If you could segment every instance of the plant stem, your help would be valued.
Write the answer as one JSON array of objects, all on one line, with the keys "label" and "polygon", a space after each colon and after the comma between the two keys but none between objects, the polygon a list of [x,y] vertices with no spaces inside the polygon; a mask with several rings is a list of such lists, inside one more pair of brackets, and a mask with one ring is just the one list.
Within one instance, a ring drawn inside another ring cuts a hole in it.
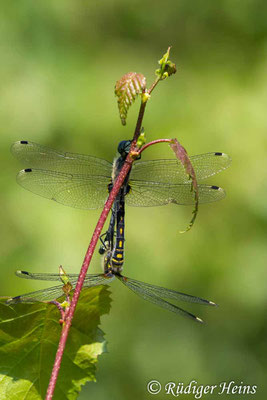
[{"label": "plant stem", "polygon": [[[64,351],[66,344],[74,313],[83,285],[92,257],[100,236],[101,232],[113,203],[135,159],[134,155],[141,152],[150,145],[161,142],[169,142],[171,139],[160,139],[149,143],[141,149],[136,147],[136,143],[140,134],[147,101],[141,101],[138,117],[131,145],[130,151],[108,197],[94,231],[82,265],[81,269],[70,306],[65,320],[63,326],[51,375],[46,395],[46,400],[52,400],[60,368]],[[154,90],[161,78],[157,77],[147,92],[149,95]]]},{"label": "plant stem", "polygon": [[153,84],[151,86],[148,91],[148,94],[152,94],[151,93],[155,88],[161,79],[162,78],[157,77]]},{"label": "plant stem", "polygon": [[57,380],[66,343],[75,309],[80,295],[86,274],[103,227],[113,203],[133,163],[134,159],[131,155],[131,151],[135,150],[137,140],[140,134],[146,103],[147,102],[142,102],[140,108],[136,126],[130,151],[108,197],[94,231],[82,265],[79,277],[75,289],[69,310],[67,317],[63,326],[59,343],[51,375],[46,395],[46,400],[52,400]]},{"label": "plant stem", "polygon": [[173,139],[158,139],[153,141],[152,141],[144,145],[138,152],[140,154],[146,149],[152,145],[160,143],[172,143],[173,141]]},{"label": "plant stem", "polygon": [[61,335],[58,347],[52,372],[46,396],[46,400],[52,399],[61,363],[63,354],[71,325],[72,320],[74,313],[82,288],[86,274],[101,232],[106,220],[114,200],[131,166],[132,160],[129,162],[125,162],[123,167],[106,202],[95,229],[90,243],[85,256],[77,283],[75,289],[69,310],[68,314],[66,318],[65,323],[62,329]]},{"label": "plant stem", "polygon": [[[140,134],[142,123],[146,106],[147,102],[141,102],[136,126],[133,138],[131,145],[130,151],[128,157],[131,153],[131,152],[135,150],[137,140]],[[126,160],[127,162],[127,159]]]}]

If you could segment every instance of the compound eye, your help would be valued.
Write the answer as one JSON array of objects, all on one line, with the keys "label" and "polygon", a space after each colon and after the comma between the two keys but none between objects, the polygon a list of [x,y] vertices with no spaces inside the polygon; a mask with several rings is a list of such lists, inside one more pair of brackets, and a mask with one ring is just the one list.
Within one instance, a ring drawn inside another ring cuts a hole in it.
[{"label": "compound eye", "polygon": [[131,143],[131,141],[129,140],[123,140],[125,141],[121,141],[118,146],[118,151],[121,155],[126,154],[128,154],[130,149]]}]

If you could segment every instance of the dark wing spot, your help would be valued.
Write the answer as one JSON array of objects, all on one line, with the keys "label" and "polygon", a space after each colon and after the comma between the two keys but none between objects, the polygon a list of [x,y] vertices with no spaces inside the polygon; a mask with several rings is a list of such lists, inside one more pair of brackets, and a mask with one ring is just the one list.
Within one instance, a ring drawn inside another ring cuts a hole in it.
[{"label": "dark wing spot", "polygon": [[24,172],[28,172],[26,173],[31,172],[32,172],[32,169],[28,168],[29,169],[24,169]]},{"label": "dark wing spot", "polygon": [[224,154],[220,152],[215,152],[215,156],[222,156]]},{"label": "dark wing spot", "polygon": [[20,141],[20,144],[28,144],[28,141]]},{"label": "dark wing spot", "polygon": [[25,275],[29,275],[30,274],[26,271],[21,270],[20,273]]},{"label": "dark wing spot", "polygon": [[211,189],[217,190],[221,189],[217,186],[213,186],[215,185],[211,186]]}]

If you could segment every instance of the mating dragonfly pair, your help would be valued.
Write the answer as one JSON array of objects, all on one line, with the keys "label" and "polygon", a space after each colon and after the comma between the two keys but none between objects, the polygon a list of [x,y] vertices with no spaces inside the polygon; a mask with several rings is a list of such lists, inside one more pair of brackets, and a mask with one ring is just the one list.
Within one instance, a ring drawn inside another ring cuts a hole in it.
[{"label": "mating dragonfly pair", "polygon": [[[195,201],[190,179],[186,174],[183,165],[176,159],[171,160],[161,159],[146,161],[136,161],[127,176],[112,206],[110,223],[107,231],[101,238],[101,245],[99,252],[104,255],[104,272],[100,274],[88,274],[85,279],[83,287],[109,284],[115,277],[141,297],[161,307],[190,318],[202,322],[200,318],[165,300],[166,298],[207,305],[216,305],[213,302],[172,290],[142,282],[121,275],[124,261],[124,241],[125,203],[132,206],[158,206],[172,203],[180,205],[192,205]],[[78,208],[91,209],[103,206],[130,150],[131,141],[121,141],[118,147],[119,156],[111,163],[105,160],[91,156],[72,153],[62,153],[28,141],[21,141],[13,144],[11,151],[18,159],[32,167],[20,171],[17,176],[18,183],[30,191],[63,204]],[[220,172],[228,167],[231,161],[230,157],[223,153],[215,152],[190,157],[198,181],[209,177]],[[7,304],[12,304],[21,302],[52,301],[63,295],[61,285],[10,298]],[[199,203],[206,203],[221,200],[225,195],[224,189],[215,186],[198,184]],[[28,279],[33,279],[53,281],[61,281],[62,277],[58,274],[42,274],[17,271],[17,276]],[[79,274],[68,274],[68,279],[71,285],[75,286]]]}]

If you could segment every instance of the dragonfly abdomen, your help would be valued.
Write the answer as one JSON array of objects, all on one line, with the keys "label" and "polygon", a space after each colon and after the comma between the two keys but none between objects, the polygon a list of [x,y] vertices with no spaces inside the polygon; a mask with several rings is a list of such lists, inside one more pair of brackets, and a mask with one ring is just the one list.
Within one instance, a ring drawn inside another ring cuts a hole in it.
[{"label": "dragonfly abdomen", "polygon": [[124,233],[124,229],[125,225],[124,218],[124,204],[125,203],[121,204],[121,209],[119,212],[118,210],[117,219],[116,240],[113,252],[112,253],[111,261],[114,272],[118,272],[122,271],[122,267],[124,262],[124,240],[125,242]]}]

